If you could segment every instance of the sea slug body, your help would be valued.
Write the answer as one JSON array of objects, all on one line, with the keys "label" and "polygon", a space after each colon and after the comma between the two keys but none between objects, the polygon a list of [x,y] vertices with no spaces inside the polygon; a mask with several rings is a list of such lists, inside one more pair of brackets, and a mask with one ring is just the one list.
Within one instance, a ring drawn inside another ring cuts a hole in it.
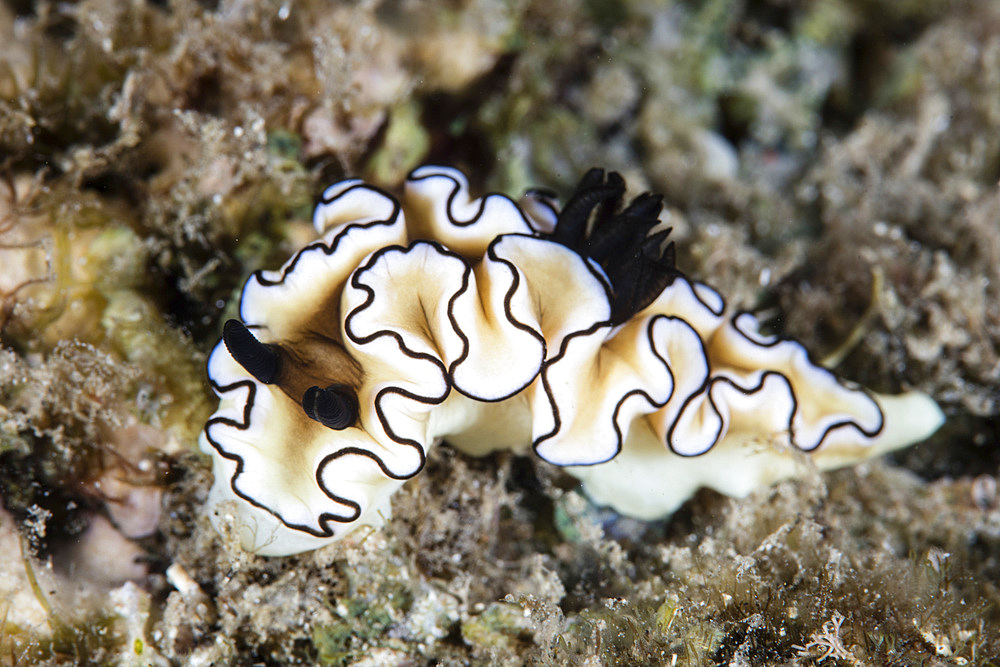
[{"label": "sea slug body", "polygon": [[674,267],[674,247],[659,219],[662,198],[644,193],[623,207],[625,184],[617,174],[591,169],[563,208],[547,193],[531,191],[516,202],[498,193],[472,199],[464,175],[452,168],[429,166],[411,172],[400,199],[355,179],[328,187],[313,216],[320,239],[299,251],[279,270],[253,273],[242,291],[239,320],[229,321],[208,362],[208,374],[220,405],[204,429],[200,446],[213,456],[215,480],[209,501],[216,521],[233,508],[244,547],[264,555],[286,555],[323,546],[363,524],[379,525],[389,514],[390,494],[423,469],[428,448],[443,440],[476,456],[501,448],[528,449],[579,478],[591,499],[643,520],[667,516],[702,486],[737,497],[795,473],[805,452],[821,470],[845,465],[925,439],[944,419],[933,399],[916,392],[886,397],[849,384],[813,362],[800,343],[761,335],[752,314],[728,312],[722,296],[706,285],[689,279]]}]

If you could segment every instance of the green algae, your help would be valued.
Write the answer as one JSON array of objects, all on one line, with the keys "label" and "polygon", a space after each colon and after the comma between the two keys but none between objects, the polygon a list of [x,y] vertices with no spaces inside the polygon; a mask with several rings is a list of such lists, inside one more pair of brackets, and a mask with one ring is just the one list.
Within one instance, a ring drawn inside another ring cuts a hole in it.
[{"label": "green algae", "polygon": [[387,183],[401,183],[405,178],[407,173],[421,164],[430,146],[430,138],[421,121],[419,105],[409,102],[390,110],[388,124],[382,144],[372,155],[365,170],[374,182]]},{"label": "green algae", "polygon": [[531,641],[532,624],[520,607],[507,603],[493,603],[482,612],[463,622],[461,626],[461,633],[463,641],[475,649],[490,654],[517,652],[521,643]]}]

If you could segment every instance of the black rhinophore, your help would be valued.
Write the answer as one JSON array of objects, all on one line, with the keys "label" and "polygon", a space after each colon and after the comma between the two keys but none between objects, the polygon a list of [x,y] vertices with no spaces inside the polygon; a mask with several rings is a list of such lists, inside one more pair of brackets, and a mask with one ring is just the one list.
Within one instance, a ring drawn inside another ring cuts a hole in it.
[{"label": "black rhinophore", "polygon": [[558,216],[552,239],[592,259],[604,269],[612,288],[611,321],[613,325],[621,324],[646,307],[681,273],[675,268],[675,248],[673,242],[665,243],[671,228],[649,233],[658,223],[663,200],[663,196],[646,193],[639,195],[627,207],[619,211],[625,191],[625,182],[618,173],[594,168],[586,173]]},{"label": "black rhinophore", "polygon": [[340,384],[334,384],[323,389],[317,386],[313,386],[306,390],[302,399],[302,406],[307,416],[329,428],[336,430],[342,430],[354,424],[358,420],[359,408],[355,392],[350,387]]},{"label": "black rhinophore", "polygon": [[277,376],[280,358],[278,353],[272,346],[259,342],[243,323],[235,319],[230,319],[224,324],[223,333],[223,339],[227,349],[235,360],[249,373],[259,381],[265,384],[271,384]]}]

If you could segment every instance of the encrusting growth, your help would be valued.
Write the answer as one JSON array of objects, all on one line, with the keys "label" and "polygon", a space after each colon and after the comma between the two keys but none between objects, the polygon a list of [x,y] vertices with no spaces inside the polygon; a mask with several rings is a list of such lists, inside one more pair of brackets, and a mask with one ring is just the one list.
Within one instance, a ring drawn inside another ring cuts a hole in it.
[{"label": "encrusting growth", "polygon": [[645,520],[667,516],[702,486],[735,496],[795,474],[807,454],[821,470],[845,465],[924,439],[944,420],[935,402],[922,393],[882,396],[846,383],[813,362],[800,343],[761,335],[754,316],[730,312],[719,293],[677,271],[668,229],[658,221],[663,198],[645,193],[624,205],[625,184],[618,174],[591,169],[561,211],[551,195],[531,190],[517,202],[497,193],[473,200],[463,174],[446,167],[421,167],[410,174],[401,199],[354,179],[328,187],[313,217],[320,239],[299,251],[280,270],[255,272],[243,288],[239,320],[229,321],[208,362],[209,377],[221,403],[203,431],[202,448],[213,455],[215,480],[210,500],[216,522],[232,509],[245,547],[264,555],[286,555],[322,546],[363,524],[380,524],[388,514],[391,493],[423,469],[428,448],[443,440],[476,456],[501,448],[527,450],[577,476],[593,501]]}]

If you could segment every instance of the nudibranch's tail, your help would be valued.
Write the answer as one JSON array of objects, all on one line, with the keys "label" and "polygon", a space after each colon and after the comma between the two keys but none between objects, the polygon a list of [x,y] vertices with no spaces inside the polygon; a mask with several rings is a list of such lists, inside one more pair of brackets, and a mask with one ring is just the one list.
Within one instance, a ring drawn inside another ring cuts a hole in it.
[{"label": "nudibranch's tail", "polygon": [[814,465],[819,469],[828,470],[849,465],[924,440],[935,432],[945,420],[942,411],[930,397],[919,391],[895,396],[873,395],[884,416],[883,428],[873,438],[832,439],[807,455],[793,446],[775,446],[762,441],[758,433],[746,438],[732,437],[725,439],[702,455],[691,457],[664,455],[663,445],[649,427],[640,420],[618,456],[604,465],[573,467],[566,469],[582,481],[585,492],[596,503],[611,506],[621,513],[644,520],[662,519],[675,511],[700,488],[707,487],[733,497],[743,497],[755,490],[778,481],[801,475],[804,466]]},{"label": "nudibranch's tail", "polygon": [[945,416],[938,404],[929,396],[921,392],[913,391],[898,395],[871,394],[883,413],[883,428],[874,438],[849,445],[844,444],[821,448],[812,455],[820,469],[832,469],[856,463],[862,459],[875,457],[925,440],[937,431],[945,421]]}]

